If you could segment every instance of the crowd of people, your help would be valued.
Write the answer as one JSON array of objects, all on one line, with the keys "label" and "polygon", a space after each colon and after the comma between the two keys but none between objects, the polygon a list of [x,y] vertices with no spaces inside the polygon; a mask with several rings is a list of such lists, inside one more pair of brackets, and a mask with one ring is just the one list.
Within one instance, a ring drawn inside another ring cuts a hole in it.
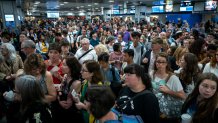
[{"label": "crowd of people", "polygon": [[18,30],[2,30],[0,37],[1,42],[0,57],[0,122],[15,123],[36,123],[40,122],[45,123],[77,122],[82,123],[109,123],[118,120],[114,110],[127,115],[139,115],[145,123],[179,123],[181,120],[181,115],[186,114],[190,115],[193,123],[218,123],[218,53],[218,27],[215,23],[208,21],[206,23],[196,24],[194,27],[190,28],[187,22],[177,24],[169,22],[163,24],[157,20],[152,24],[147,21],[142,21],[135,23],[129,19],[125,21],[121,18],[115,17],[109,21],[96,20],[92,22],[87,21],[67,20],[62,19],[58,20],[52,20],[40,19],[24,21],[23,25]]}]

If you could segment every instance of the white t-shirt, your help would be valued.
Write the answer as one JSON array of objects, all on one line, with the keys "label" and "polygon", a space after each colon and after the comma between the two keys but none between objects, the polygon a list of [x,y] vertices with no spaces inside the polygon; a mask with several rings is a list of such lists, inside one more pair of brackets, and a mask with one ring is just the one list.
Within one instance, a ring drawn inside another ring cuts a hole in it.
[{"label": "white t-shirt", "polygon": [[217,63],[215,67],[213,67],[209,64],[211,63],[207,63],[204,68],[203,73],[212,73],[216,75],[218,78],[218,66]]},{"label": "white t-shirt", "polygon": [[171,75],[167,82],[165,82],[165,79],[167,78],[162,79],[158,77],[154,77],[153,79],[153,74],[151,75],[152,81],[152,86],[154,90],[154,93],[158,93],[160,92],[159,90],[159,86],[164,85],[165,85],[171,90],[175,92],[177,92],[183,90],[182,84],[181,83],[179,79],[176,75]]},{"label": "white t-shirt", "polygon": [[75,56],[77,59],[80,58],[80,61],[79,59],[80,64],[83,64],[84,61],[89,60],[93,60],[97,61],[98,59],[95,49],[94,51],[93,46],[92,48],[90,45],[89,49],[93,49],[93,50],[92,50],[81,58],[80,57],[86,52],[86,50],[85,52],[82,48],[78,49],[75,55]]}]

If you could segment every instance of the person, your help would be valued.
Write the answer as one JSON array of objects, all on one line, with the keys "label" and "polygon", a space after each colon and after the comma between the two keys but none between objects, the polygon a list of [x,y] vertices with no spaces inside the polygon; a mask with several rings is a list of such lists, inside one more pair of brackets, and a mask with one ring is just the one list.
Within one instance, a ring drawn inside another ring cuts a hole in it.
[{"label": "person", "polygon": [[76,44],[77,49],[79,49],[81,45],[81,42],[83,38],[88,38],[86,29],[81,29],[82,33],[82,34],[77,37]]},{"label": "person", "polygon": [[142,58],[142,54],[144,53],[145,49],[145,47],[140,43],[140,39],[141,35],[139,32],[134,32],[132,33],[131,34],[133,43],[129,46],[129,49],[133,49],[134,51],[134,58],[133,59],[134,63],[139,64],[140,66]]},{"label": "person", "polygon": [[154,38],[152,41],[151,50],[149,50],[143,53],[142,58],[142,65],[144,66],[146,74],[147,73],[148,73],[153,70],[154,66],[154,62],[156,58],[156,55],[161,52],[162,44],[163,44],[163,40],[160,38]]},{"label": "person", "polygon": [[124,61],[121,68],[121,75],[125,74],[124,73],[124,71],[125,67],[129,65],[135,63],[133,62],[134,54],[134,50],[132,49],[126,49],[122,52],[124,53],[123,56],[123,61]]},{"label": "person", "polygon": [[81,69],[81,65],[78,61],[74,56],[68,56],[63,59],[62,71],[64,75],[63,82],[62,80],[61,87],[57,90],[59,91],[58,95],[58,99],[57,104],[53,105],[55,106],[54,111],[54,122],[58,123],[63,122],[76,121],[82,123],[83,123],[83,120],[82,115],[79,111],[75,106],[75,104],[76,102],[72,99],[71,94],[72,91],[74,91],[78,94],[80,93],[81,87],[81,83],[80,79],[81,75],[80,71]]},{"label": "person", "polygon": [[42,32],[39,36],[39,40],[36,44],[36,49],[43,55],[47,55],[49,47],[49,45],[46,40],[45,38],[45,34],[43,33]]},{"label": "person", "polygon": [[113,48],[113,46],[115,42],[115,37],[113,36],[108,36],[107,39],[106,46],[109,52],[110,53],[114,51]]},{"label": "person", "polygon": [[183,86],[184,90],[186,94],[187,95],[191,93],[194,88],[196,79],[197,79],[200,72],[200,69],[198,65],[198,59],[196,55],[192,53],[185,53],[182,57],[180,61],[180,65],[181,67],[180,71],[178,75],[181,82]]},{"label": "person", "polygon": [[[82,77],[84,80],[82,85],[80,95],[81,93],[80,99],[72,97],[77,102],[76,105],[77,109],[86,109],[84,102],[84,100],[87,95],[87,89],[89,86],[96,85],[102,85],[103,79],[103,77],[100,70],[100,66],[96,61],[92,60],[88,60],[84,62],[82,66],[81,73]],[[93,123],[94,121],[94,117],[91,115],[85,110],[81,110],[82,112],[85,123]]]},{"label": "person", "polygon": [[212,73],[202,73],[204,74],[200,75],[196,82],[195,81],[196,84],[194,89],[187,98],[183,105],[181,112],[183,114],[187,113],[188,114],[192,117],[192,123],[217,123],[218,121],[218,101],[217,103],[218,95],[218,78]]},{"label": "person", "polygon": [[17,103],[14,102],[14,94],[12,90],[14,89],[14,81],[16,77],[16,75],[19,70],[24,68],[24,66],[21,58],[19,55],[18,56],[14,47],[11,43],[4,43],[1,45],[0,60],[1,58],[0,67],[0,98],[2,98],[1,103],[3,106],[2,113],[7,116],[6,117],[8,123],[12,123],[16,121],[15,116],[19,108],[17,104]]},{"label": "person", "polygon": [[94,31],[90,33],[90,44],[94,47],[99,44],[100,41],[98,37],[97,32],[94,32]]},{"label": "person", "polygon": [[[1,46],[1,50],[0,54],[2,57],[2,61],[0,65],[0,77],[1,85],[3,81],[7,82],[8,88],[5,90],[4,91],[8,91],[9,87],[10,88],[12,89],[14,88],[14,84],[13,81],[15,80],[16,74],[19,69],[23,69],[24,67],[22,60],[20,56],[16,54],[16,51],[14,47],[11,43],[3,43]],[[3,91],[4,90],[0,90],[1,91]]]},{"label": "person", "polygon": [[44,60],[47,60],[47,56],[43,54],[39,53],[41,52],[36,49],[36,45],[35,42],[34,42],[31,40],[26,40],[22,42],[21,45],[21,50],[26,56],[27,57],[31,54],[36,53],[41,54]]},{"label": "person", "polygon": [[203,73],[208,73],[206,72],[214,73],[218,78],[218,66],[217,68],[218,64],[218,49],[215,54],[213,54],[211,59],[209,63],[206,64],[203,70]]},{"label": "person", "polygon": [[20,111],[18,119],[16,122],[21,123],[27,123],[25,122],[34,123],[39,123],[37,122],[46,123],[50,123],[54,122],[52,120],[51,110],[50,112],[49,106],[45,100],[45,95],[38,81],[34,76],[30,75],[22,75],[24,76],[19,76],[15,81],[15,91],[14,89],[15,95],[15,100],[19,101],[20,103]]},{"label": "person", "polygon": [[145,123],[159,123],[160,110],[159,107],[158,101],[155,95],[152,93],[143,94],[134,99],[128,104],[127,104],[122,108],[117,108],[118,107],[123,104],[130,99],[136,95],[141,93],[146,90],[149,91],[151,91],[152,87],[151,80],[148,74],[145,73],[143,67],[137,64],[130,64],[132,65],[128,65],[124,70],[125,76],[126,74],[125,81],[126,87],[122,87],[124,88],[120,91],[117,101],[116,99],[116,105],[118,106],[116,108],[118,111],[128,115],[137,115],[141,116],[141,117]]},{"label": "person", "polygon": [[180,110],[175,110],[174,107],[176,106],[171,103],[173,102],[168,103],[165,99],[175,102],[177,101],[176,105],[178,105],[178,109],[181,109],[183,101],[181,100],[185,100],[186,97],[181,83],[178,77],[172,73],[170,67],[167,54],[165,53],[159,53],[158,55],[157,53],[156,59],[154,63],[154,69],[150,74],[152,82],[153,91],[156,96],[158,99],[161,112],[164,115],[165,119],[161,117],[161,121],[164,120],[174,120],[169,118],[178,118],[179,116]]},{"label": "person", "polygon": [[106,85],[110,86],[112,90],[116,96],[117,97],[119,93],[119,92],[122,87],[119,71],[117,68],[112,65],[109,64],[109,54],[105,52],[101,54],[100,54],[98,58],[98,61],[101,67],[101,74],[103,75],[104,79],[104,85]]},{"label": "person", "polygon": [[95,51],[91,45],[90,46],[90,42],[89,39],[85,38],[83,38],[80,42],[80,43],[82,47],[78,49],[75,55],[74,56],[78,59],[81,64],[83,64],[84,61],[89,60],[93,60],[97,61],[97,56]]},{"label": "person", "polygon": [[112,111],[110,110],[114,107],[115,103],[115,97],[113,93],[109,87],[105,86],[99,86],[95,85],[95,86],[88,87],[87,92],[87,96],[85,100],[86,105],[86,109],[95,117],[97,122],[104,123],[110,122],[112,120],[117,120],[117,118],[116,114]]},{"label": "person", "polygon": [[122,48],[120,43],[115,43],[113,46],[113,52],[110,53],[109,62],[111,64],[119,70],[119,73],[121,71],[121,67],[123,62],[123,54],[121,50],[123,50],[120,48]]},{"label": "person", "polygon": [[46,67],[42,57],[40,54],[36,54],[34,53],[29,55],[24,63],[24,69],[23,74],[35,76],[37,80],[40,84],[40,85],[43,89],[43,91],[45,95],[45,101],[47,101],[47,103],[51,103],[56,100],[57,94],[55,88],[53,84],[52,74],[48,71],[47,72]]},{"label": "person", "polygon": [[60,84],[63,78],[62,69],[62,62],[60,54],[61,54],[61,49],[59,43],[55,42],[55,43],[50,44],[48,51],[48,53],[49,59],[44,61],[46,65],[47,71],[51,72],[52,73],[53,83],[56,84]]},{"label": "person", "polygon": [[70,51],[70,43],[67,41],[63,41],[60,43],[61,51],[61,59],[63,60],[65,57],[69,56],[73,56],[75,55],[71,52]]},{"label": "person", "polygon": [[109,53],[108,49],[107,48],[104,44],[99,44],[94,47],[94,48],[96,52],[96,53],[98,57],[101,53],[105,52]]}]

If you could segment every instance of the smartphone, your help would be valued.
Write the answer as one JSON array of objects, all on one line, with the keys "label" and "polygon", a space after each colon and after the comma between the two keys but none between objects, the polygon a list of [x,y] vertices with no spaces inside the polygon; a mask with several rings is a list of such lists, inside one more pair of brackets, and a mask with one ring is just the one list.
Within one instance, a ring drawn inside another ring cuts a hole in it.
[{"label": "smartphone", "polygon": [[73,97],[77,97],[78,96],[77,92],[73,89],[71,93],[71,94]]}]

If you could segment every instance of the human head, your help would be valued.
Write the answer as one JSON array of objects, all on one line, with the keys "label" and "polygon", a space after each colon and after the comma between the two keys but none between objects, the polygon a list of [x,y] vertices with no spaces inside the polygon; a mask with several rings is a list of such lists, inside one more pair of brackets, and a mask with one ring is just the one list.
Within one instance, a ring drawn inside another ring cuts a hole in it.
[{"label": "human head", "polygon": [[14,47],[11,43],[3,43],[1,46],[1,52],[3,57],[7,59],[4,60],[9,60],[14,61],[16,58],[16,51]]},{"label": "human head", "polygon": [[208,99],[212,97],[216,92],[216,95],[218,95],[217,93],[217,89],[218,79],[215,75],[211,73],[212,74],[208,73],[208,78],[206,78],[200,82],[198,83],[200,83],[199,86],[199,96],[200,96],[205,99]]},{"label": "human head", "polygon": [[32,104],[33,103],[37,101],[41,102],[45,102],[44,101],[45,96],[43,91],[39,83],[35,77],[31,75],[23,75],[16,78],[15,83],[15,97],[16,99],[21,101],[21,109],[25,110],[24,109],[24,107],[25,107]]},{"label": "human head", "polygon": [[60,59],[61,48],[60,47],[59,43],[56,42],[54,43],[49,44],[48,55],[50,60],[51,60],[55,61]]},{"label": "human head", "polygon": [[101,67],[104,68],[108,67],[109,61],[109,54],[105,52],[101,53],[98,57],[98,61]]},{"label": "human head", "polygon": [[132,36],[133,43],[138,43],[140,40],[141,34],[139,32],[135,31],[131,33],[131,38]]},{"label": "human head", "polygon": [[159,38],[158,37],[158,32],[157,31],[153,31],[151,34],[151,39]]},{"label": "human head", "polygon": [[198,65],[198,59],[196,55],[192,53],[185,53],[182,57],[180,61],[181,67],[185,70],[189,71],[190,72],[197,71],[198,68],[199,70]]},{"label": "human head", "polygon": [[25,53],[26,57],[27,56],[35,52],[36,48],[36,47],[35,43],[31,40],[26,40],[22,42],[21,45],[21,51]]},{"label": "human head", "polygon": [[26,32],[22,31],[24,32],[21,32],[19,36],[19,40],[21,43],[26,40],[27,40],[27,37]]},{"label": "human head", "polygon": [[121,52],[121,48],[122,48],[120,43],[114,43],[113,48],[114,51],[117,52]]},{"label": "human head", "polygon": [[218,48],[216,51],[212,56],[210,63],[212,67],[216,67],[216,66],[218,63]]},{"label": "human head", "polygon": [[68,57],[64,58],[62,67],[62,71],[64,74],[68,74],[75,80],[79,80],[81,76],[81,73],[80,73],[82,65],[81,65],[77,59],[73,56],[66,56]]},{"label": "human head", "polygon": [[[132,64],[128,65],[124,70],[125,75],[126,73],[126,80],[124,81],[127,81],[127,77],[129,73],[129,77],[130,76],[135,74],[138,79],[137,79],[139,82],[140,78],[142,82],[145,86],[145,88],[150,90],[152,89],[151,80],[149,76],[149,75],[144,72],[144,68],[141,66],[137,64]],[[128,87],[132,86],[132,84],[138,84],[135,82],[130,85],[128,85],[129,83],[124,82],[126,83]]]},{"label": "human head", "polygon": [[124,52],[124,61],[127,62],[131,60],[133,60],[134,56],[134,50],[132,49],[126,49],[122,52]]},{"label": "human head", "polygon": [[167,49],[168,56],[173,56],[173,55],[177,48],[177,46],[170,46],[168,50]]},{"label": "human head", "polygon": [[43,60],[43,58],[40,54],[32,53],[34,54],[30,54],[27,58],[24,63],[24,71],[26,74],[35,76],[41,74],[45,74],[46,70],[46,68],[45,64]]},{"label": "human head", "polygon": [[106,43],[107,44],[116,42],[115,41],[115,40],[114,36],[108,36]]},{"label": "human head", "polygon": [[92,80],[90,82],[93,84],[98,84],[99,82],[103,82],[103,77],[100,70],[100,66],[96,61],[92,60],[87,60],[86,62],[85,60],[82,66],[81,72],[83,80],[84,79],[88,79]]},{"label": "human head", "polygon": [[56,32],[55,35],[55,40],[56,42],[60,42],[62,39],[62,34],[60,32]]},{"label": "human head", "polygon": [[158,53],[156,57],[156,59],[154,63],[156,63],[154,65],[154,69],[155,71],[159,69],[163,69],[162,67],[166,67],[164,69],[166,69],[166,73],[172,72],[171,71],[171,69],[170,64],[168,60],[168,56],[167,53],[161,52],[162,53]]},{"label": "human head", "polygon": [[123,40],[123,35],[122,34],[118,34],[117,37],[118,42],[122,42]]},{"label": "human head", "polygon": [[163,40],[160,38],[154,38],[152,41],[152,51],[157,52],[159,52],[161,49],[163,44]]},{"label": "human head", "polygon": [[8,43],[10,40],[10,34],[7,32],[2,32],[1,35],[3,44],[4,43]]},{"label": "human head", "polygon": [[102,86],[95,85],[88,87],[87,91],[86,102],[90,104],[89,108],[88,109],[91,113],[96,119],[99,119],[106,115],[111,109],[114,106],[115,102],[115,97],[113,93],[110,88],[111,87],[106,86]]},{"label": "human head", "polygon": [[[206,98],[203,98],[211,101],[216,101],[216,106],[217,104],[218,92],[217,88],[218,82],[218,78],[212,73],[204,73],[200,75],[199,74],[198,80],[197,78],[196,84],[194,89],[190,95],[190,97],[196,97],[202,94],[203,93],[199,91],[201,91],[200,89],[201,87],[199,86],[204,86],[213,90],[214,91],[210,92],[211,93],[207,95]],[[203,85],[205,81],[206,80],[210,80],[214,82],[215,82],[215,87],[211,88],[210,86],[206,85],[207,86]],[[205,97],[204,95],[201,96]],[[208,96],[210,97],[207,97]]]},{"label": "human head", "polygon": [[90,50],[89,49],[90,42],[88,38],[83,38],[80,42],[83,50],[86,51]]},{"label": "human head", "polygon": [[65,40],[60,43],[61,51],[65,53],[69,52],[70,44],[68,41]]},{"label": "human head", "polygon": [[99,44],[94,47],[94,48],[96,52],[97,55],[99,55],[103,52],[105,52],[109,53],[108,49],[107,48],[104,44]]}]

